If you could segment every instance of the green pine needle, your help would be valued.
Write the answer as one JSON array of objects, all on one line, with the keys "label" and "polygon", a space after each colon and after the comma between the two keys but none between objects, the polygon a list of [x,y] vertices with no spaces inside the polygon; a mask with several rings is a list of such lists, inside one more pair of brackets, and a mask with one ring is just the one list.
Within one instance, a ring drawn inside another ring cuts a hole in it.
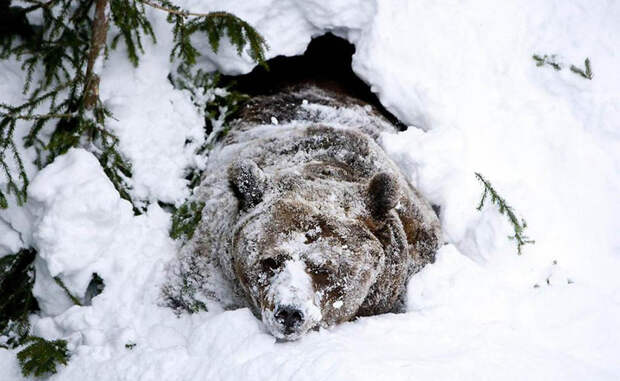
[{"label": "green pine needle", "polygon": [[508,237],[517,242],[517,250],[519,256],[522,252],[522,246],[526,244],[533,244],[536,242],[530,239],[523,233],[527,226],[526,221],[523,219],[519,220],[516,216],[511,206],[506,203],[505,199],[500,196],[492,186],[490,182],[483,177],[480,173],[476,172],[475,175],[478,180],[483,184],[484,188],[483,194],[477,208],[480,212],[489,194],[491,198],[491,203],[496,205],[498,207],[500,214],[506,215],[514,230],[514,235]]}]

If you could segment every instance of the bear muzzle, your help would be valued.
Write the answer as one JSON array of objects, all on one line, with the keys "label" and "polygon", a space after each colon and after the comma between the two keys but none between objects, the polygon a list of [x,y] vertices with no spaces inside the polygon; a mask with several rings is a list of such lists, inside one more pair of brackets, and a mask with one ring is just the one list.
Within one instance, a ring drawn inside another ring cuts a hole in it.
[{"label": "bear muzzle", "polygon": [[304,262],[297,260],[288,260],[280,270],[271,277],[269,286],[266,292],[266,303],[262,303],[262,319],[267,328],[276,338],[286,340],[296,340],[309,330],[317,326],[321,320],[321,311],[319,307],[320,303],[314,290],[310,276],[306,272]]},{"label": "bear muzzle", "polygon": [[[277,305],[273,311],[267,310],[262,310],[262,320],[269,332],[278,339],[288,341],[296,340],[302,337],[305,333],[318,325],[320,318],[320,311],[318,314],[319,316],[313,316],[315,311],[310,311],[302,306],[297,307],[290,305]],[[310,309],[314,310],[319,308],[312,308]]]}]

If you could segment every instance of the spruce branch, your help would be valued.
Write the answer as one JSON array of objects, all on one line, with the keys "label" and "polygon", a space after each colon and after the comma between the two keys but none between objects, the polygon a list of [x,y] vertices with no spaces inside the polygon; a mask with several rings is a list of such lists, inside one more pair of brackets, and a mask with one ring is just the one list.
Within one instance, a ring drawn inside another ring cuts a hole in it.
[{"label": "spruce branch", "polygon": [[119,28],[120,32],[112,39],[111,48],[114,49],[118,46],[118,42],[122,38],[127,48],[128,57],[132,64],[137,67],[139,60],[138,53],[144,53],[142,41],[143,34],[147,36],[155,43],[157,40],[150,22],[145,13],[144,4],[136,0],[110,0],[111,20]]},{"label": "spruce branch", "polygon": [[[58,0],[52,0],[45,2],[37,0],[21,0],[26,3],[33,4],[33,7],[37,7],[36,9],[43,7],[48,8],[53,5],[53,4],[58,2]],[[27,8],[26,8],[25,12],[31,9]]]},{"label": "spruce branch", "polygon": [[31,336],[26,339],[27,346],[18,353],[17,356],[22,372],[25,377],[32,375],[39,377],[46,375],[57,373],[57,364],[66,365],[70,355],[67,346],[67,342],[63,340],[48,341],[40,337]]},{"label": "spruce branch", "polygon": [[508,237],[517,242],[517,247],[518,255],[521,255],[522,250],[521,249],[523,245],[536,243],[524,234],[524,232],[527,227],[526,221],[522,218],[520,221],[516,216],[511,206],[508,205],[504,198],[501,197],[493,187],[490,182],[483,177],[480,173],[476,172],[475,173],[476,178],[483,184],[484,188],[483,194],[479,203],[476,209],[480,211],[484,205],[488,195],[490,195],[491,203],[496,205],[498,208],[500,213],[507,216],[514,229],[514,235]]},{"label": "spruce branch", "polygon": [[266,67],[265,52],[268,48],[266,41],[251,25],[231,13],[220,11],[204,13],[190,12],[179,7],[166,0],[157,0],[157,2],[149,0],[137,0],[151,7],[168,13],[168,22],[173,24],[173,36],[175,44],[171,53],[171,59],[177,57],[190,66],[196,63],[196,59],[200,54],[191,42],[191,36],[197,32],[204,32],[207,36],[212,49],[217,53],[220,40],[223,36],[225,30],[229,39],[236,48],[239,55],[241,55],[245,47],[249,46],[248,51],[251,59]]},{"label": "spruce branch", "polygon": [[[14,194],[19,205],[25,202],[27,195],[27,188],[29,184],[28,178],[25,172],[23,161],[12,138],[15,132],[16,123],[15,119],[2,118],[0,121],[0,165],[7,181],[6,192]],[[0,208],[4,208],[8,207],[7,196],[0,188]],[[17,174],[13,173],[17,170]]]},{"label": "spruce branch", "polygon": [[[264,65],[265,40],[248,23],[227,12],[198,13],[185,11],[166,0],[25,0],[26,7],[10,7],[10,2],[0,4],[0,10],[8,9],[12,16],[6,19],[19,20],[20,28],[5,30],[0,22],[0,58],[15,57],[21,61],[25,77],[23,91],[29,98],[21,105],[0,104],[0,171],[6,180],[4,187],[0,189],[0,208],[8,207],[8,194],[14,194],[19,205],[25,202],[29,182],[21,152],[22,145],[14,139],[19,120],[31,123],[28,132],[23,139],[23,147],[34,149],[36,153],[35,164],[41,168],[72,147],[82,146],[95,154],[107,175],[122,196],[134,204],[134,211],[139,212],[129,194],[130,165],[118,151],[118,139],[106,129],[106,119],[112,116],[99,97],[99,75],[95,72],[98,60],[106,58],[109,46],[114,49],[121,40],[126,43],[129,61],[138,65],[139,53],[143,52],[142,39],[146,34],[156,43],[155,34],[145,12],[145,5],[168,12],[173,28],[174,47],[170,57],[178,57],[188,65],[193,65],[200,54],[191,42],[191,36],[198,32],[205,32],[212,48],[217,51],[221,38],[226,34],[240,55],[247,46],[251,58]],[[26,16],[33,11],[40,12],[41,25],[30,25]],[[111,23],[120,30],[108,47],[107,38]],[[0,21],[4,21],[5,13],[0,12]]]},{"label": "spruce branch", "polygon": [[[42,25],[37,27],[38,33],[30,39],[23,38],[17,43],[4,44],[3,58],[12,55],[22,60],[22,67],[25,72],[24,93],[29,95],[27,101],[20,105],[0,104],[0,168],[8,181],[5,189],[0,189],[0,199],[6,199],[6,193],[14,193],[20,205],[26,200],[28,180],[15,138],[17,120],[32,122],[23,142],[26,148],[33,147],[37,154],[35,162],[40,167],[49,163],[57,156],[62,154],[72,147],[82,146],[93,152],[121,195],[130,200],[127,183],[118,173],[130,174],[130,167],[117,150],[117,138],[105,130],[105,120],[112,114],[104,108],[98,94],[100,80],[95,70],[95,64],[105,50],[109,21],[106,10],[110,1],[121,2],[126,0],[53,0],[45,3],[30,1],[42,11]],[[50,132],[42,133],[46,125],[55,123],[55,128]],[[0,202],[0,207],[5,206],[6,202]],[[40,71],[42,75],[34,77]],[[41,109],[46,111],[34,112]]]}]

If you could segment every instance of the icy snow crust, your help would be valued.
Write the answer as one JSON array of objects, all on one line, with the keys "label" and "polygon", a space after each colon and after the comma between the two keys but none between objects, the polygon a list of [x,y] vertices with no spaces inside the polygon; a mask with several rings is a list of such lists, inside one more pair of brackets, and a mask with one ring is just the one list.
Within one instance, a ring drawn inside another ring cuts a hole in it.
[{"label": "icy snow crust", "polygon": [[[69,287],[78,287],[95,271],[105,279],[107,289],[87,307],[73,307],[54,283],[40,288],[39,300],[51,307],[33,319],[34,334],[69,340],[74,357],[52,380],[374,380],[524,380],[620,380],[620,276],[620,201],[620,71],[620,4],[616,1],[565,0],[540,1],[466,1],[254,0],[184,1],[194,11],[225,9],[255,25],[270,43],[270,56],[301,54],[312,37],[331,30],[355,44],[354,71],[377,92],[382,103],[405,123],[428,129],[428,133],[415,129],[382,139],[385,147],[407,171],[423,194],[441,207],[442,228],[450,244],[440,250],[435,261],[411,279],[407,314],[374,316],[308,334],[298,342],[278,344],[247,308],[224,312],[216,310],[178,317],[158,304],[167,266],[179,248],[168,238],[169,216],[154,205],[147,214],[136,218],[109,187],[84,187],[85,182],[105,184],[105,176],[92,157],[81,151],[72,151],[62,165],[53,166],[30,191],[41,196],[33,207],[0,211],[0,255],[31,244],[50,255],[39,261],[37,284],[44,284],[51,262]],[[190,99],[172,88],[165,76],[170,72],[168,28],[162,15],[155,13],[159,42],[155,47],[145,41],[147,51],[138,69],[125,62],[124,52],[114,52],[102,69],[102,97],[114,112],[123,150],[134,162],[136,188],[143,197],[178,202],[187,196],[182,168],[196,161],[192,147],[183,146],[188,136],[200,143],[200,115],[192,109]],[[517,257],[509,226],[491,205],[475,211],[481,189],[472,172],[480,171],[529,223],[528,233],[537,241]],[[0,99],[12,104],[22,100],[20,63],[0,61]],[[238,59],[233,47],[221,46],[219,54],[205,53],[202,64],[231,73],[248,72],[253,66],[249,58]],[[0,350],[0,380],[22,380],[14,351]],[[531,54],[558,54],[564,70],[535,67]],[[570,63],[581,67],[586,56],[592,60],[594,80],[586,81],[568,70]],[[46,184],[64,184],[67,197],[45,192]],[[82,253],[69,263],[60,248]],[[97,230],[111,236],[106,244],[99,242]],[[77,231],[88,224],[97,224],[96,230]]]},{"label": "icy snow crust", "polygon": [[[180,265],[174,268],[172,285],[165,290],[174,305],[193,309],[192,304],[186,305],[189,281],[197,294],[192,298],[202,301],[215,295],[218,302],[231,307],[239,300],[252,308],[277,338],[296,339],[315,326],[325,327],[349,320],[355,316],[385,313],[392,310],[399,297],[404,299],[406,279],[433,259],[440,241],[439,221],[431,206],[409,184],[400,171],[373,139],[383,132],[395,134],[395,129],[371,108],[358,104],[348,97],[311,87],[290,88],[272,96],[257,97],[246,105],[226,136],[210,154],[196,199],[205,202],[201,224],[184,250]],[[382,186],[392,185],[375,182],[375,189],[368,186],[380,174],[395,182],[393,205],[383,212],[373,211],[373,205],[382,206]],[[281,308],[292,308],[304,318],[292,333],[275,317]],[[226,278],[231,284],[213,284],[211,280]],[[280,120],[278,124],[265,125],[260,123],[273,118]],[[239,298],[217,298],[237,292]],[[205,263],[203,270],[194,265],[201,262]]]}]

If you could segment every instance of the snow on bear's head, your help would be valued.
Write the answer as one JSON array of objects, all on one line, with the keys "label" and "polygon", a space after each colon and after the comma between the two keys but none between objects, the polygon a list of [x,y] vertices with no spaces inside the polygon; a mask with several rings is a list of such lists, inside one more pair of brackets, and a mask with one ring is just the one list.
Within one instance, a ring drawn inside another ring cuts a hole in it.
[{"label": "snow on bear's head", "polygon": [[290,182],[281,177],[276,182],[268,178],[253,161],[245,160],[233,164],[229,173],[232,184],[244,214],[236,225],[232,240],[231,255],[233,270],[246,296],[270,332],[279,339],[295,340],[314,327],[333,325],[353,318],[366,298],[376,279],[384,257],[382,245],[355,212],[345,212],[365,207],[359,197],[345,197],[345,192],[324,182],[304,183],[302,188],[295,188],[295,175]]}]

